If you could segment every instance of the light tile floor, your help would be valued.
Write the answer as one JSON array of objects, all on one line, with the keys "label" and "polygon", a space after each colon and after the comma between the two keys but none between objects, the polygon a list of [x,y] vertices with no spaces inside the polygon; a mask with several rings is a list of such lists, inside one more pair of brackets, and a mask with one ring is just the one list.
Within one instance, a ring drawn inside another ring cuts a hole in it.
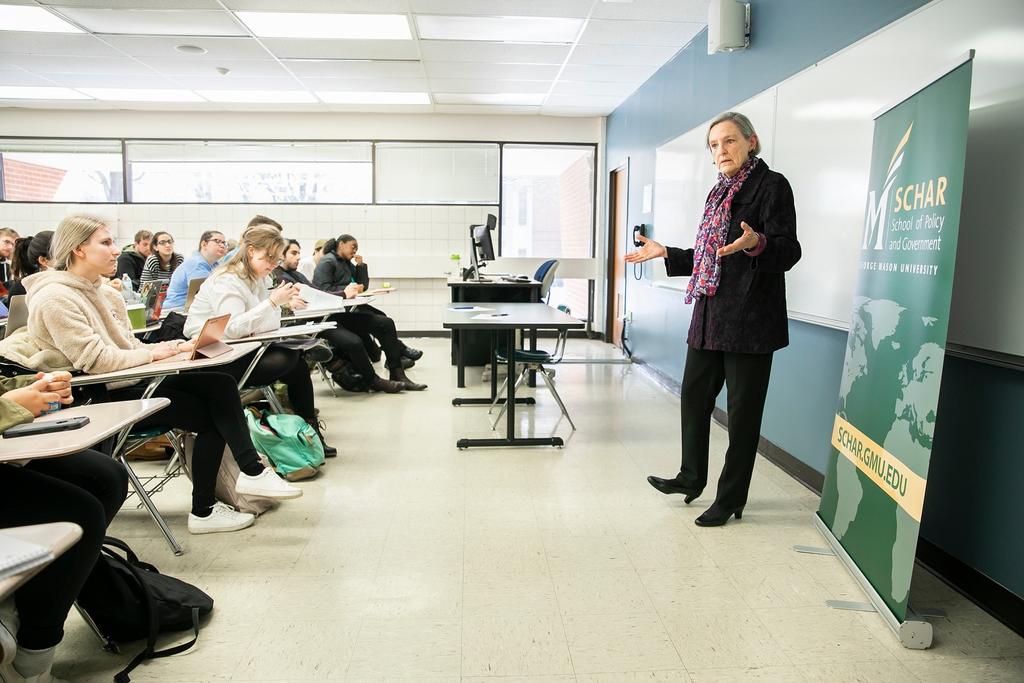
[{"label": "light tile floor", "polygon": [[[202,630],[198,646],[185,654],[144,664],[131,677],[138,682],[377,680],[591,682],[634,681],[1024,681],[1024,641],[922,570],[914,582],[915,603],[944,607],[949,617],[935,620],[936,646],[925,652],[903,650],[877,615],[826,609],[824,599],[865,599],[835,558],[793,553],[793,544],[823,545],[810,520],[818,498],[765,460],[757,464],[746,516],[722,528],[701,529],[691,523],[710,501],[710,494],[690,506],[650,489],[646,474],[672,475],[678,465],[678,401],[635,368],[619,365],[565,365],[557,368],[557,384],[579,428],[573,435],[542,388],[535,408],[518,412],[520,433],[568,437],[567,447],[457,451],[457,437],[490,435],[485,408],[450,406],[452,396],[484,393],[473,370],[469,388],[456,391],[446,339],[415,340],[427,353],[410,375],[431,385],[420,394],[331,396],[323,381],[314,382],[330,441],[342,451],[316,480],[302,483],[304,498],[284,503],[243,532],[193,537],[186,533],[189,483],[179,479],[156,499],[187,551],[174,558],[146,515],[128,504],[110,529],[163,571],[195,583],[216,598],[215,614]],[[109,681],[127,657],[106,654],[74,613],[55,670],[74,681]],[[614,356],[613,348],[594,342],[574,341],[569,355]],[[711,470],[719,470],[726,434],[713,428]]]}]

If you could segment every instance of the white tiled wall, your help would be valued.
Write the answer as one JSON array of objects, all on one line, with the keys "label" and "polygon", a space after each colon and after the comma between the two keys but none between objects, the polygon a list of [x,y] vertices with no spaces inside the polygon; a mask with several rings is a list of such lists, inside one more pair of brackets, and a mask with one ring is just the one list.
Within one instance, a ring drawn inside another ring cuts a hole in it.
[{"label": "white tiled wall", "polygon": [[275,219],[285,227],[285,235],[300,240],[304,250],[310,250],[316,240],[348,233],[357,237],[375,286],[382,281],[389,281],[399,291],[378,300],[379,307],[394,318],[399,329],[406,332],[440,330],[441,309],[448,300],[446,273],[452,267],[449,255],[458,253],[468,260],[468,225],[483,223],[488,213],[498,213],[495,206],[411,206],[253,205],[155,205],[151,204],[87,205],[38,203],[12,204],[0,203],[0,226],[12,227],[24,236],[53,227],[69,213],[84,212],[101,215],[111,223],[121,244],[129,243],[137,229],[166,230],[176,238],[176,251],[186,254],[197,248],[198,238],[205,230],[216,229],[235,239],[254,215],[261,214]]}]

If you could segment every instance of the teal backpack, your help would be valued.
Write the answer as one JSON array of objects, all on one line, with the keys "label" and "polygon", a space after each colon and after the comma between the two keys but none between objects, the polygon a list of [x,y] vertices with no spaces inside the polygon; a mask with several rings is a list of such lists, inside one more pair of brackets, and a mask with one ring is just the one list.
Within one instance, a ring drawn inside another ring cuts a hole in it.
[{"label": "teal backpack", "polygon": [[313,428],[301,417],[291,414],[270,414],[251,408],[245,412],[251,438],[257,450],[267,456],[278,473],[290,481],[294,481],[315,476],[319,468],[324,462],[324,453],[322,444]]}]

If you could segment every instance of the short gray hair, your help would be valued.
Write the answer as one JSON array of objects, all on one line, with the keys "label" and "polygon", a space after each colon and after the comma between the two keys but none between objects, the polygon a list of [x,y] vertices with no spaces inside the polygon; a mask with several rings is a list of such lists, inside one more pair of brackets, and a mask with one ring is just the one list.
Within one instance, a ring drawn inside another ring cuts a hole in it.
[{"label": "short gray hair", "polygon": [[51,239],[50,254],[52,268],[59,270],[67,270],[71,262],[74,250],[81,245],[89,241],[96,231],[107,226],[104,220],[100,217],[84,214],[74,214],[66,217],[60,222]]},{"label": "short gray hair", "polygon": [[[729,111],[721,114],[714,119],[709,125],[706,137],[706,146],[710,149],[708,142],[711,130],[720,123],[729,121],[734,123],[739,129],[744,138],[748,140],[757,134],[752,124],[748,117],[738,112]],[[753,149],[751,151],[751,155],[757,155],[761,149],[760,138],[758,137]]]}]

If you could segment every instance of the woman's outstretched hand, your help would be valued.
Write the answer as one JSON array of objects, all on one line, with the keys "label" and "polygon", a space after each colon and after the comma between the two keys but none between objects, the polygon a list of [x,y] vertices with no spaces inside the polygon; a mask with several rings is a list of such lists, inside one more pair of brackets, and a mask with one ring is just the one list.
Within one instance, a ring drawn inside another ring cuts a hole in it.
[{"label": "woman's outstretched hand", "polygon": [[759,237],[752,227],[745,222],[741,221],[741,226],[743,233],[739,238],[730,244],[719,248],[717,251],[717,256],[721,257],[736,253],[742,250],[747,250],[756,248],[759,243]]},{"label": "woman's outstretched hand", "polygon": [[642,235],[636,235],[643,245],[635,251],[626,254],[625,258],[625,262],[630,263],[641,263],[652,259],[667,257],[667,249],[659,243]]}]

